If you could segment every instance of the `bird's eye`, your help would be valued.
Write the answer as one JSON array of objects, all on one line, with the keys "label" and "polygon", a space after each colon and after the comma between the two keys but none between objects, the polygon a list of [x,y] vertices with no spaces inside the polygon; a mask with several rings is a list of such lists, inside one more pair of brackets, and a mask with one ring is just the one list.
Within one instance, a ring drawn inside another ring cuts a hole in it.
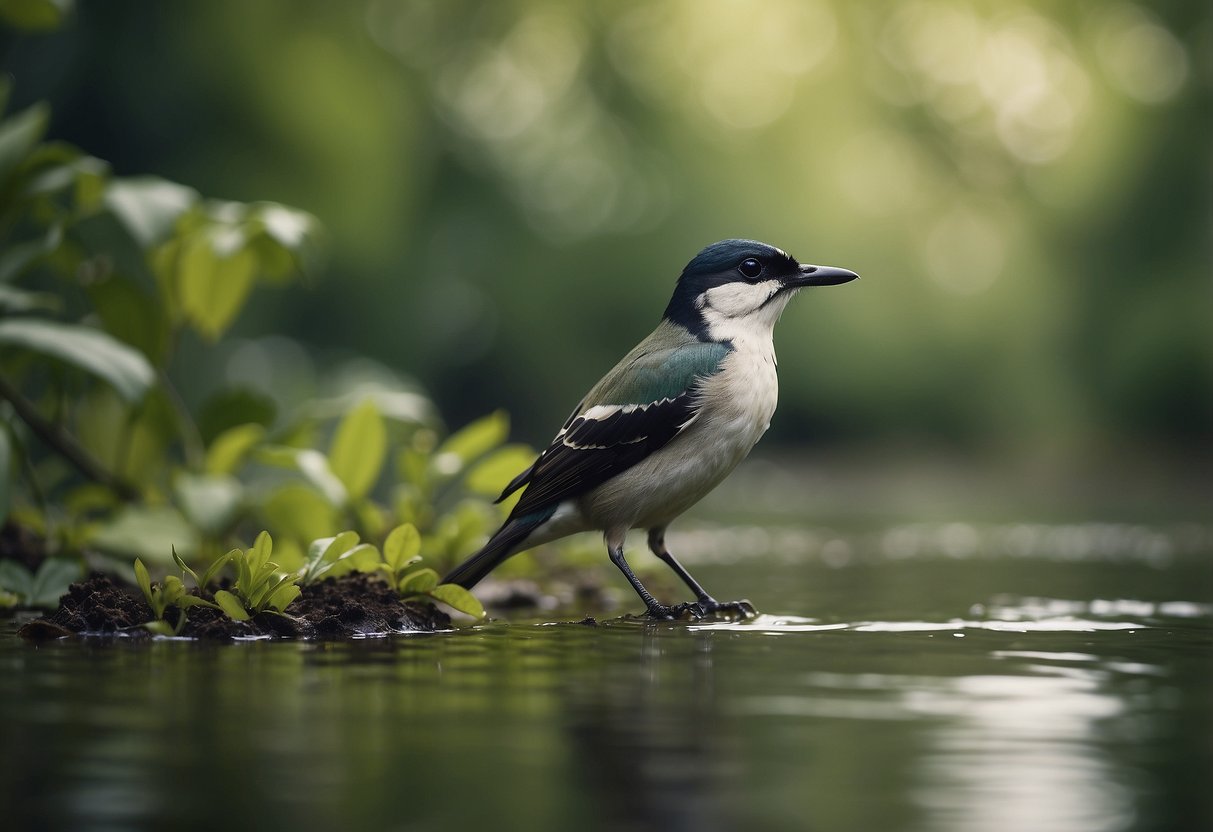
[{"label": "bird's eye", "polygon": [[762,264],[757,260],[753,258],[747,258],[738,265],[738,270],[746,279],[753,280],[760,276],[763,269]]}]

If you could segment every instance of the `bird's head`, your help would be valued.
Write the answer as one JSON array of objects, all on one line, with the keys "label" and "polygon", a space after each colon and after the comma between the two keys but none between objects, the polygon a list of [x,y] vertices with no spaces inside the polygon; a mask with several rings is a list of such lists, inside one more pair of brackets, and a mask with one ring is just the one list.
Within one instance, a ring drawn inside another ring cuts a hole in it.
[{"label": "bird's head", "polygon": [[703,340],[728,340],[740,333],[769,334],[790,298],[802,287],[843,284],[858,277],[854,272],[840,268],[801,264],[781,249],[753,240],[732,239],[712,244],[701,251],[684,268],[665,313],[665,319],[683,326]]}]

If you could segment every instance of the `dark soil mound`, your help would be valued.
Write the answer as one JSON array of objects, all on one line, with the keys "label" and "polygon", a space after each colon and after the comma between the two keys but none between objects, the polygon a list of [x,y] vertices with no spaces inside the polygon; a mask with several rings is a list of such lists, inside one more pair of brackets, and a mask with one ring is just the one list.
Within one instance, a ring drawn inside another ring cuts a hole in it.
[{"label": "dark soil mound", "polygon": [[[311,638],[348,638],[411,632],[432,632],[451,628],[450,617],[432,605],[401,601],[386,583],[368,574],[354,573],[335,579],[328,579],[308,588],[288,607],[289,615],[262,613],[246,621],[234,621],[215,609],[192,607],[181,636],[210,639],[266,637]],[[134,635],[147,633],[141,626],[152,614],[137,588],[117,584],[107,575],[96,573],[71,586],[52,615],[26,623],[19,632],[29,639],[43,639],[75,634],[102,635],[123,631]],[[177,613],[174,609],[166,617],[175,622]]]}]

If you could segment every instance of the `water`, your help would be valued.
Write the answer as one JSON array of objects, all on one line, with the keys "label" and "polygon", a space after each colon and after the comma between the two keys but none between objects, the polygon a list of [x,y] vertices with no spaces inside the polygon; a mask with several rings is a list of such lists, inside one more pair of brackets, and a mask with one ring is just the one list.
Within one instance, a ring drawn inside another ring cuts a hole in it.
[{"label": "water", "polygon": [[1092,546],[1080,556],[1026,550],[1000,554],[982,545],[966,555],[931,544],[907,551],[903,531],[875,536],[881,545],[792,538],[731,560],[700,533],[704,558],[695,573],[722,594],[746,594],[768,613],[747,623],[653,624],[608,619],[599,626],[517,620],[443,634],[333,643],[68,642],[31,646],[0,632],[0,805],[5,829],[206,829],[861,830],[1101,832],[1211,829],[1210,780],[1213,733],[1213,603],[1207,533],[1185,552],[1173,536],[1140,537],[1141,546]]}]

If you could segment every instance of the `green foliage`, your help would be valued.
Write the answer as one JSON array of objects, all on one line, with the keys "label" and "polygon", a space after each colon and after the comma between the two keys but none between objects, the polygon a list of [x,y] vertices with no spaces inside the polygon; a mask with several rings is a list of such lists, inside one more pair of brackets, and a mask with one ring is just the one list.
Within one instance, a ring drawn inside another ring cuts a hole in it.
[{"label": "green foliage", "polygon": [[[508,507],[490,501],[533,458],[529,448],[506,444],[510,421],[499,411],[443,437],[429,401],[397,380],[378,378],[346,385],[337,395],[282,407],[268,393],[232,383],[213,392],[194,410],[174,385],[178,349],[184,338],[215,342],[225,336],[257,285],[281,283],[315,268],[319,234],[312,216],[272,202],[241,203],[207,200],[193,188],[154,177],[112,178],[106,164],[62,143],[44,142],[50,109],[39,104],[0,122],[0,397],[12,404],[0,410],[0,510],[50,536],[52,549],[88,548],[124,560],[135,556],[157,631],[180,630],[186,608],[201,600],[184,589],[189,574],[203,593],[219,565],[230,564],[237,574],[231,588],[214,592],[215,604],[234,619],[286,608],[303,586],[356,569],[383,571],[401,595],[429,598],[478,617],[484,610],[461,588],[440,586],[435,568],[410,568],[422,554],[440,568],[466,555],[502,520]],[[169,566],[168,551],[183,571],[153,586],[144,564]],[[249,527],[266,529],[251,549],[223,552]],[[389,491],[380,484],[394,452],[398,483]],[[213,564],[200,583],[186,562]],[[183,609],[176,626],[163,620],[169,608]],[[271,532],[281,540],[279,556],[271,562]],[[370,542],[388,537],[383,561]]]},{"label": "green foliage", "polygon": [[299,575],[299,583],[305,586],[313,584],[321,578],[327,576],[336,577],[340,572],[336,569],[343,564],[351,569],[368,562],[373,566],[377,560],[377,552],[374,546],[359,542],[359,535],[353,531],[344,531],[335,536],[317,539],[312,542],[308,549],[306,562]]},{"label": "green foliage", "polygon": [[299,575],[281,571],[278,564],[270,560],[273,546],[272,538],[268,532],[262,531],[257,537],[252,548],[245,550],[233,549],[224,557],[235,566],[236,576],[231,591],[218,590],[214,593],[215,601],[228,616],[237,620],[247,620],[251,615],[269,611],[280,613],[299,596],[301,590],[297,583]]},{"label": "green foliage", "polygon": [[[210,570],[201,582],[197,576],[173,550],[172,556],[183,572],[182,577],[167,574],[162,583],[153,584],[148,571],[141,559],[135,559],[134,566],[136,581],[153,613],[153,620],[142,625],[155,634],[171,636],[179,634],[187,622],[187,610],[191,607],[200,606],[216,608],[215,604],[189,592],[184,582],[184,575],[189,573],[200,590],[213,574]],[[177,623],[171,624],[165,620],[165,614],[171,607],[178,610]]]},{"label": "green foliage", "polygon": [[421,535],[410,522],[397,527],[390,532],[384,544],[382,561],[377,567],[386,574],[391,585],[404,597],[423,596],[438,601],[475,618],[484,617],[483,605],[469,592],[460,586],[439,583],[438,572],[429,568],[411,570],[412,566],[420,561]]},{"label": "green foliage", "polygon": [[46,558],[32,574],[24,565],[12,560],[0,560],[0,606],[19,606],[31,608],[53,608],[72,583],[80,577],[80,564],[74,560],[58,558]]}]

